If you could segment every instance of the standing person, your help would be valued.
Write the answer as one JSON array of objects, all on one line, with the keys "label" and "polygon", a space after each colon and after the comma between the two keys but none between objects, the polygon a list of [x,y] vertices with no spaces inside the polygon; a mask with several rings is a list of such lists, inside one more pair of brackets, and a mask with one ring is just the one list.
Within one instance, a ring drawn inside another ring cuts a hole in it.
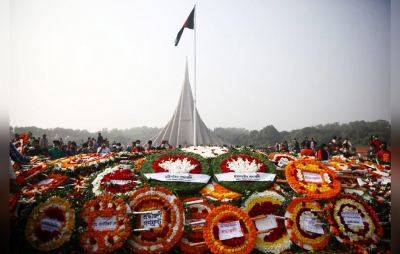
[{"label": "standing person", "polygon": [[371,142],[370,145],[369,149],[367,153],[368,160],[369,159],[375,158],[375,156],[377,152],[376,146],[375,143]]},{"label": "standing person", "polygon": [[381,145],[382,143],[377,134],[375,137],[374,135],[374,139],[373,142],[375,145],[377,150],[379,151],[381,149]]},{"label": "standing person", "polygon": [[300,148],[299,143],[296,139],[295,137],[294,140],[294,148],[296,153],[299,153],[300,152]]},{"label": "standing person", "polygon": [[307,144],[310,148],[310,140],[309,142],[308,137],[304,137],[306,138],[302,141],[301,146],[301,147],[303,150],[306,146]]},{"label": "standing person", "polygon": [[97,144],[98,146],[102,146],[101,145],[103,141],[103,138],[100,132],[98,133]]},{"label": "standing person", "polygon": [[9,164],[10,180],[9,178],[10,184],[10,186],[13,187],[16,185],[16,181],[15,183],[16,178],[14,170],[12,166],[11,160],[17,163],[29,163],[31,159],[30,157],[22,155],[16,148],[12,142],[10,140],[9,142],[9,153],[10,159]]},{"label": "standing person", "polygon": [[42,139],[41,139],[39,144],[42,149],[44,148],[48,149],[48,144],[49,146],[48,140],[46,134],[43,134]]},{"label": "standing person", "polygon": [[59,148],[60,144],[60,141],[58,140],[54,140],[53,143],[53,148],[50,148],[48,151],[48,153],[52,161],[53,160],[58,159],[64,157],[64,155],[63,151]]},{"label": "standing person", "polygon": [[311,138],[310,144],[310,148],[315,152],[315,147],[317,146],[317,142],[313,140],[315,139]]},{"label": "standing person", "polygon": [[28,152],[29,155],[32,156],[40,156],[42,153],[42,149],[41,149],[39,144],[39,140],[35,140],[37,139],[33,140],[33,147],[30,148]]},{"label": "standing person", "polygon": [[93,141],[91,140],[89,141],[88,142],[87,153],[95,153],[98,151],[94,148]]},{"label": "standing person", "polygon": [[381,150],[379,150],[376,154],[376,158],[380,161],[386,162],[390,162],[391,160],[391,151],[388,151],[387,148],[387,144],[386,142],[382,142],[381,145]]},{"label": "standing person", "polygon": [[333,138],[330,143],[331,144],[331,148],[332,152],[336,151],[336,147],[337,145],[336,140],[336,136],[333,136]]},{"label": "standing person", "polygon": [[63,142],[62,138],[59,139],[60,146],[63,146],[64,144],[64,140]]},{"label": "standing person", "polygon": [[342,138],[340,137],[339,137],[336,143],[336,147],[337,146],[340,148],[344,147],[343,146]]},{"label": "standing person", "polygon": [[329,155],[327,149],[326,150],[327,145],[324,143],[322,143],[317,153],[317,157],[323,160],[327,160],[329,159]]},{"label": "standing person", "polygon": [[304,148],[305,149],[302,149],[300,154],[302,155],[300,156],[315,156],[315,155],[314,151],[310,148],[310,144],[308,143],[307,143]]},{"label": "standing person", "polygon": [[143,152],[144,150],[145,149],[141,146],[140,141],[141,140],[136,140],[135,145],[132,150],[132,152],[137,153]]},{"label": "standing person", "polygon": [[109,148],[107,146],[106,148],[106,143],[104,140],[101,145],[97,150],[98,155],[100,153],[104,154],[105,153],[109,153],[111,152]]}]

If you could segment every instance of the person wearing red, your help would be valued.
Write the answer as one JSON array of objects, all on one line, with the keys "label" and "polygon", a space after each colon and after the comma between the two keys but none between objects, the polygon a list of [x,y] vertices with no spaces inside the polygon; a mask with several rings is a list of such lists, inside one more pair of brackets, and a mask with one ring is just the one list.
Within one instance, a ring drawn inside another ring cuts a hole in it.
[{"label": "person wearing red", "polygon": [[381,150],[379,150],[376,154],[376,158],[380,161],[386,162],[390,162],[391,160],[391,151],[389,151],[387,150],[387,146],[386,142],[382,142],[381,145]]},{"label": "person wearing red", "polygon": [[140,141],[141,140],[136,140],[136,143],[134,148],[133,146],[132,152],[135,153],[139,153],[144,152],[145,148],[144,150],[144,147],[141,146]]},{"label": "person wearing red", "polygon": [[375,136],[373,142],[378,150],[380,150],[382,142],[380,141],[382,140],[379,140],[378,136]]},{"label": "person wearing red", "polygon": [[327,145],[324,143],[322,143],[320,148],[319,149],[317,153],[317,157],[320,159],[324,160],[328,160],[329,159],[329,155],[327,149],[326,150]]},{"label": "person wearing red", "polygon": [[301,150],[301,156],[315,156],[315,155],[314,151],[310,148],[310,144],[305,144],[305,148]]}]

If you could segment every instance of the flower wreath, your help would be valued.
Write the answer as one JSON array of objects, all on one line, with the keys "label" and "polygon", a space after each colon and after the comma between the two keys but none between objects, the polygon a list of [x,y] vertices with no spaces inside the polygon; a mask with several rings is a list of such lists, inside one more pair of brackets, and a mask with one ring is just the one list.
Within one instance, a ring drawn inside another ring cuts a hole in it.
[{"label": "flower wreath", "polygon": [[84,208],[81,215],[83,222],[83,233],[79,234],[79,239],[81,247],[86,251],[92,253],[100,253],[111,252],[121,247],[130,235],[131,225],[129,218],[126,211],[126,207],[124,202],[121,198],[117,198],[111,195],[107,194],[91,200],[84,204]]},{"label": "flower wreath", "polygon": [[240,193],[234,192],[217,183],[213,181],[212,182],[208,184],[198,192],[205,197],[210,199],[212,200],[216,200],[222,202],[226,202],[236,198],[238,198],[242,196]]},{"label": "flower wreath", "polygon": [[92,169],[98,168],[100,164],[100,166],[104,166],[111,163],[115,161],[114,155],[116,154],[112,153],[100,154],[90,153],[92,154],[80,154],[72,156],[66,158],[62,158],[50,161],[50,165],[54,165],[53,170],[58,171],[65,172],[73,172],[77,170],[81,170]]},{"label": "flower wreath", "polygon": [[[253,249],[256,243],[257,235],[256,229],[252,220],[247,213],[239,208],[229,205],[222,205],[212,210],[206,218],[206,222],[203,227],[203,234],[205,241],[211,252],[219,254],[222,253],[250,253]],[[233,222],[238,220],[240,224],[240,229],[243,235],[240,237],[236,237],[224,240],[220,240],[219,235],[219,230],[218,223],[224,223]]]},{"label": "flower wreath", "polygon": [[21,189],[22,195],[25,196],[32,196],[36,194],[34,193],[43,193],[50,189],[54,189],[56,188],[69,178],[69,177],[65,175],[55,174],[49,174],[46,178],[37,183],[26,186]]},{"label": "flower wreath", "polygon": [[[168,152],[162,153],[157,153],[147,157],[146,161],[143,163],[140,169],[141,175],[144,181],[148,182],[150,180],[143,174],[148,173],[158,173],[167,172],[182,173],[199,174],[211,175],[211,171],[210,166],[206,159],[201,156],[197,154],[191,153],[187,153],[179,151],[172,151]],[[207,184],[201,183],[197,183],[171,182],[154,180],[154,182],[157,186],[161,186],[169,189],[175,191],[180,194],[190,193],[197,192]]]},{"label": "flower wreath", "polygon": [[90,176],[93,172],[90,170],[83,172],[76,176],[72,183],[73,184],[75,185],[73,191],[68,195],[71,197],[75,196],[76,197],[82,197],[86,195],[86,188],[88,188],[89,184],[89,178]]},{"label": "flower wreath", "polygon": [[92,182],[93,188],[92,190],[95,195],[101,195],[105,193],[109,193],[115,195],[125,194],[126,195],[131,195],[138,184],[137,181],[138,176],[136,174],[135,170],[127,169],[121,169],[118,165],[112,168],[107,168],[103,171],[98,174],[97,175]]},{"label": "flower wreath", "polygon": [[[290,163],[285,167],[285,175],[288,182],[292,189],[297,192],[305,194],[309,197],[317,199],[321,199],[324,198],[328,199],[333,197],[337,195],[341,190],[341,184],[337,177],[335,173],[324,164],[318,162],[313,160],[298,160]],[[309,174],[309,179],[314,179],[312,180],[306,181],[305,174]]]},{"label": "flower wreath", "polygon": [[[128,201],[129,206],[132,212],[141,212],[159,210],[161,213],[160,218],[156,217],[155,220],[159,226],[157,227],[150,227],[149,230],[139,231],[135,231],[132,235],[129,241],[132,249],[135,253],[157,253],[170,250],[180,239],[183,233],[184,209],[180,200],[169,190],[160,186],[154,187],[146,186],[135,191]],[[146,228],[147,222],[154,222],[151,220],[141,221],[145,219],[139,215],[136,221],[136,228],[140,229]]]},{"label": "flower wreath", "polygon": [[324,233],[320,234],[308,231],[307,230],[304,221],[307,217],[312,219],[318,222],[323,218],[323,214],[321,214],[322,209],[319,203],[315,202],[315,200],[310,198],[295,198],[288,206],[285,215],[287,219],[285,224],[286,228],[291,240],[301,247],[307,250],[319,250],[324,248],[327,244],[330,238],[329,234],[327,234],[327,230],[324,229]]},{"label": "flower wreath", "polygon": [[[331,226],[331,232],[336,236],[337,240],[345,244],[348,244],[361,251],[369,246],[378,242],[383,233],[382,227],[379,223],[379,219],[373,208],[369,206],[366,202],[362,201],[362,199],[350,194],[341,194],[331,201],[331,204],[327,204],[324,209],[328,212],[328,220]],[[342,214],[343,212],[354,213],[361,215],[363,225],[352,225],[346,224]]]},{"label": "flower wreath", "polygon": [[262,191],[269,188],[273,183],[273,181],[245,181],[239,182],[219,181],[215,175],[215,174],[219,174],[232,172],[243,173],[275,173],[275,167],[268,159],[261,155],[256,154],[252,152],[244,151],[239,152],[233,151],[221,155],[213,159],[212,166],[214,173],[213,179],[218,183],[227,188],[235,192],[242,193],[247,190],[251,192],[258,191]]},{"label": "flower wreath", "polygon": [[44,163],[40,163],[33,166],[33,167],[26,171],[22,169],[15,172],[16,176],[16,183],[19,185],[24,183],[28,180],[35,178],[39,174],[45,171],[48,167],[48,165]]},{"label": "flower wreath", "polygon": [[297,160],[298,159],[286,152],[282,152],[280,153],[273,153],[269,155],[268,154],[268,159],[275,163],[276,165],[280,163],[280,162],[284,164],[288,164],[289,162]]},{"label": "flower wreath", "polygon": [[[177,245],[179,246],[184,253],[191,253],[195,254],[198,253],[202,253],[208,250],[208,246],[204,243],[204,240],[202,226],[197,226],[193,225],[195,226],[190,226],[192,231],[187,233],[187,236],[183,236]],[[196,221],[200,219],[205,219],[210,212],[215,208],[212,204],[207,204],[206,198],[196,197],[191,197],[193,198],[188,198],[183,201],[187,203],[193,201],[197,201],[199,200],[203,202],[189,205],[190,211],[190,215],[186,216],[186,222]],[[202,242],[205,244],[200,245],[192,246],[190,245],[194,243],[199,243]]]},{"label": "flower wreath", "polygon": [[69,202],[63,198],[52,196],[47,202],[38,204],[32,211],[26,225],[25,235],[32,247],[42,251],[47,251],[58,248],[67,241],[69,241],[73,231],[75,222],[75,218],[74,211],[71,207]]},{"label": "flower wreath", "polygon": [[[285,198],[273,191],[266,191],[258,193],[253,193],[244,203],[241,208],[243,210],[251,217],[254,218],[258,216],[275,214],[274,215],[282,216],[285,214],[276,212],[277,208],[280,207],[285,200]],[[257,235],[257,238],[255,248],[265,253],[271,253],[278,254],[290,248],[292,243],[286,230],[284,220],[280,219],[276,219],[277,227],[272,229],[268,232]],[[261,229],[257,229],[257,224],[256,227],[257,230],[263,230]]]}]

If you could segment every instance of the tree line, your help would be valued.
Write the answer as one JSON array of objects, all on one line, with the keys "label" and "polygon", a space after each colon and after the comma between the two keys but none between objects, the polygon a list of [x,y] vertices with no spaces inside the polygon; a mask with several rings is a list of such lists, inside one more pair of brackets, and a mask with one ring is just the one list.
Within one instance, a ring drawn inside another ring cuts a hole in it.
[{"label": "tree line", "polygon": [[[295,137],[300,143],[306,137],[313,137],[319,144],[324,143],[329,143],[333,136],[345,138],[349,138],[349,141],[355,146],[368,146],[370,135],[379,136],[380,140],[387,142],[389,147],[391,144],[391,125],[388,121],[382,120],[369,122],[363,121],[357,121],[341,124],[337,122],[321,125],[323,124],[290,131],[283,131],[279,132],[273,125],[268,125],[260,130],[248,130],[244,128],[224,128],[220,127],[214,128],[213,133],[228,144],[251,146],[258,148],[262,148],[266,147],[270,144],[280,143],[286,140],[289,144]],[[78,144],[82,141],[86,141],[88,137],[97,139],[98,132],[90,132],[86,130],[59,128],[39,128],[32,125],[27,127],[10,127],[10,139],[13,139],[15,133],[21,134],[31,132],[34,137],[41,137],[45,132],[49,140],[63,138],[64,141],[74,141]],[[129,129],[118,129],[114,128],[111,130],[104,128],[100,131],[103,137],[108,139],[112,143],[113,141],[122,143],[124,146],[136,140],[146,141],[154,136],[162,130],[162,128],[142,126],[144,127],[133,127]]]}]

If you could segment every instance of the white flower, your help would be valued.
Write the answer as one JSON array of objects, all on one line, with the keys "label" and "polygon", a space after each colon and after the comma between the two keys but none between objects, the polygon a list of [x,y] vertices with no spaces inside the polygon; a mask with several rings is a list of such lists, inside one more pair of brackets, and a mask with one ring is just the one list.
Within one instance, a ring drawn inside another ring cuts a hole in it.
[{"label": "white flower", "polygon": [[298,169],[295,170],[297,170],[297,174],[296,174],[299,181],[303,181],[304,179],[303,178],[302,171]]},{"label": "white flower", "polygon": [[328,173],[323,173],[324,179],[326,183],[330,184],[332,182]]},{"label": "white flower", "polygon": [[238,158],[237,160],[228,161],[228,168],[233,171],[239,173],[254,173],[258,171],[263,165],[262,163],[258,163],[258,165],[255,161],[255,159],[251,162],[246,158],[244,161],[243,158],[239,157]]},{"label": "white flower", "polygon": [[175,161],[170,160],[166,161],[164,161],[158,165],[161,167],[167,170],[172,173],[188,173],[193,169],[197,166],[196,165],[192,165],[188,159],[186,158],[182,159],[184,160],[178,159]]}]

